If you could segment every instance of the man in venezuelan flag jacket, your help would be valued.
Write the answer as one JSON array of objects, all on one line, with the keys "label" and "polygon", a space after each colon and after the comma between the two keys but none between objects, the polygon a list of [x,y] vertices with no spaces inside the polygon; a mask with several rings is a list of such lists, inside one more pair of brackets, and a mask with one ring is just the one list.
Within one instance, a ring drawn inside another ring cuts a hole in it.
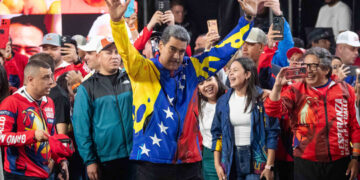
[{"label": "man in venezuelan flag jacket", "polygon": [[[221,42],[209,51],[194,57],[184,57],[186,47],[190,39],[185,29],[178,26],[168,26],[164,31],[159,46],[160,56],[153,59],[146,59],[131,45],[126,33],[125,22],[120,11],[126,9],[127,3],[121,3],[115,0],[107,0],[107,4],[110,12],[113,37],[119,53],[123,60],[125,68],[129,76],[132,85],[133,95],[133,113],[134,121],[133,148],[129,159],[138,160],[138,164],[136,179],[157,179],[175,177],[182,179],[190,179],[199,174],[200,167],[198,162],[202,160],[201,156],[199,138],[199,126],[194,114],[193,109],[197,104],[195,103],[196,89],[198,82],[202,81],[213,75],[219,70],[224,67],[238,48],[240,48],[249,33],[252,26],[251,17],[247,18],[241,17],[238,24],[228,36]],[[247,4],[245,11],[248,14],[254,14],[254,8]],[[159,171],[162,167],[165,171]]]}]

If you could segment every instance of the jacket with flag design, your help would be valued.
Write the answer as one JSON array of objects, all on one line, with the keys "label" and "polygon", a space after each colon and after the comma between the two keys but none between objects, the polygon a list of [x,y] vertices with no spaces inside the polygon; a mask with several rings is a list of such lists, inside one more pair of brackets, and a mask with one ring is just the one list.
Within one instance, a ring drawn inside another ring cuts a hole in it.
[{"label": "jacket with flag design", "polygon": [[[51,135],[55,134],[54,102],[50,98],[43,96],[40,107],[37,103],[26,91],[24,86],[3,101],[0,106],[0,145],[4,147],[5,156],[4,157],[4,170],[10,173],[19,175],[43,178],[48,178],[50,171],[48,167],[48,161],[51,157],[50,150],[49,142],[36,142],[35,137],[35,130],[42,130],[46,131]],[[55,161],[59,163],[63,158],[55,159]]]},{"label": "jacket with flag design", "polygon": [[278,101],[272,101],[268,97],[264,103],[266,112],[269,116],[280,117],[283,115],[289,115],[290,125],[294,134],[293,141],[294,157],[299,157],[307,160],[319,162],[331,162],[350,155],[351,151],[350,146],[350,142],[355,143],[360,143],[360,127],[356,120],[355,103],[355,95],[354,90],[351,86],[344,82],[336,82],[331,80],[325,95],[319,92],[316,88],[310,87],[303,82],[299,82],[291,85],[281,92],[281,99]]},{"label": "jacket with flag design", "polygon": [[253,24],[241,17],[238,24],[230,34],[221,42],[209,51],[194,57],[184,57],[182,65],[171,76],[170,71],[164,68],[157,58],[153,59],[147,59],[140,55],[138,51],[131,45],[126,32],[125,23],[124,19],[118,22],[111,22],[112,31],[116,46],[124,62],[125,69],[129,75],[133,91],[133,111],[134,123],[133,146],[130,159],[136,160],[149,161],[155,163],[165,163],[169,164],[190,163],[201,161],[201,157],[199,139],[200,134],[198,125],[193,108],[198,105],[195,103],[196,95],[195,90],[199,82],[213,75],[225,65],[236,51],[244,42]]}]

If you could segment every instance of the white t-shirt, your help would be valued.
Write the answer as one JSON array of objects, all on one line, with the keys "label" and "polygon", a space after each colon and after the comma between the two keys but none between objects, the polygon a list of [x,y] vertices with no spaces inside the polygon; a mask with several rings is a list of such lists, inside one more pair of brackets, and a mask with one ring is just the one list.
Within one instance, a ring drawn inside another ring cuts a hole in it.
[{"label": "white t-shirt", "polygon": [[341,1],[340,1],[335,4],[335,5],[331,6],[327,5],[322,6],[319,12],[317,20],[315,27],[332,27],[335,37],[339,34],[340,31],[350,30],[351,26],[351,10],[346,4]]},{"label": "white t-shirt", "polygon": [[212,141],[211,128],[215,112],[216,106],[216,104],[212,104],[207,102],[203,102],[204,104],[202,111],[202,113],[199,117],[199,119],[200,131],[203,138],[203,143],[202,141],[204,147],[211,149],[212,145]]},{"label": "white t-shirt", "polygon": [[246,102],[246,96],[242,97],[236,95],[236,92],[233,92],[231,96],[229,101],[230,111],[230,121],[233,126],[234,126],[235,144],[237,146],[241,146],[250,145],[251,124],[251,102],[250,104],[246,112],[247,113],[244,113]]}]

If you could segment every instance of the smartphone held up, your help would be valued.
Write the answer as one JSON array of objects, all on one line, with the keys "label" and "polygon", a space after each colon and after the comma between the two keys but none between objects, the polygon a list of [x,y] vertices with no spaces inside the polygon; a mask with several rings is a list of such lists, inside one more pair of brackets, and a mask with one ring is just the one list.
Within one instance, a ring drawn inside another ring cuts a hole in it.
[{"label": "smartphone held up", "polygon": [[307,71],[306,67],[287,67],[285,70],[284,74],[286,79],[301,79],[306,77],[307,75]]},{"label": "smartphone held up", "polygon": [[0,32],[0,47],[1,49],[5,49],[8,41],[9,41],[9,31],[10,23],[10,19],[1,19]]}]

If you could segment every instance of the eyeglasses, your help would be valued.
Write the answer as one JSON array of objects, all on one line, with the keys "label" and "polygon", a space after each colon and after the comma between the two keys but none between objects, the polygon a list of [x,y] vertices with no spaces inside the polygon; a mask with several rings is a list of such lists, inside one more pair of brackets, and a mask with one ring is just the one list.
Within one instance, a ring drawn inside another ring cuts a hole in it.
[{"label": "eyeglasses", "polygon": [[318,63],[302,63],[301,66],[306,66],[308,70],[309,69],[313,71],[316,71],[320,64]]}]

